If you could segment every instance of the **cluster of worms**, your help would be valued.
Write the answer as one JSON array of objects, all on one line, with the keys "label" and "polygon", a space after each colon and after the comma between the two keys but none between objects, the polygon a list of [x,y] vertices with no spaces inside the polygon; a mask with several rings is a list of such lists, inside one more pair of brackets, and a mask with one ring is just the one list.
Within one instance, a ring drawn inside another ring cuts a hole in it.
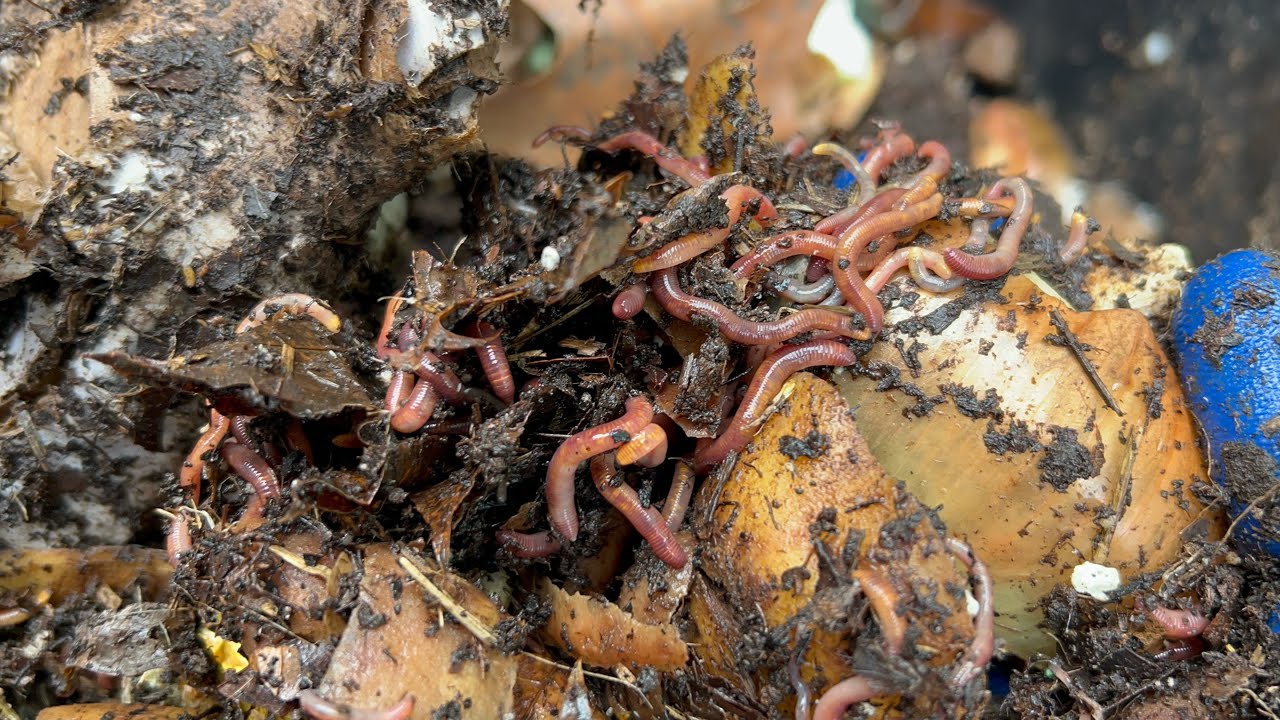
[{"label": "cluster of worms", "polygon": [[[656,410],[654,400],[642,393],[626,398],[620,417],[565,436],[546,465],[545,496],[550,529],[534,532],[499,530],[495,539],[515,558],[540,558],[554,555],[579,538],[580,526],[574,481],[584,465],[601,497],[632,524],[658,559],[675,569],[686,565],[691,555],[677,538],[696,478],[745,449],[789,377],[808,368],[852,366],[858,358],[851,341],[873,341],[885,326],[885,310],[877,294],[902,270],[925,292],[956,291],[965,281],[997,278],[1012,270],[1033,213],[1032,190],[1023,178],[1001,178],[975,197],[946,197],[941,187],[953,168],[950,154],[940,142],[919,143],[896,128],[887,128],[858,155],[832,142],[814,146],[812,153],[834,157],[855,180],[846,207],[815,221],[812,228],[788,228],[756,242],[724,268],[743,290],[745,304],[757,290],[771,290],[785,306],[773,320],[760,320],[685,288],[690,264],[713,251],[730,251],[734,230],[747,225],[764,233],[780,221],[775,201],[756,188],[711,174],[705,161],[685,158],[645,132],[629,131],[591,144],[586,129],[557,127],[538,139],[578,140],[606,153],[637,151],[695,191],[709,187],[720,192],[706,195],[725,205],[725,221],[716,227],[690,232],[666,243],[630,248],[629,273],[612,300],[611,313],[620,323],[634,320],[652,300],[669,317],[716,331],[727,342],[744,347],[747,368],[722,387],[722,422],[715,436],[688,443],[674,419]],[[389,301],[372,353],[390,370],[383,406],[390,429],[401,436],[440,429],[430,421],[440,405],[510,407],[520,395],[498,328],[477,317],[453,330],[442,327],[440,318],[401,312],[414,303],[412,284]],[[249,416],[228,416],[211,409],[209,423],[181,469],[179,483],[188,501],[197,507],[208,458],[216,452],[255,492],[240,521],[260,521],[265,504],[282,493],[276,474],[281,454],[276,441],[311,459],[305,436],[297,420],[271,438],[257,437]],[[950,680],[961,689],[988,665],[994,641],[991,581],[985,567],[962,542],[949,540],[948,548],[973,574],[978,602],[977,637]],[[337,315],[310,296],[291,294],[264,300],[236,328],[241,333],[280,312],[310,316],[334,333],[342,326]],[[856,577],[884,630],[886,653],[899,654],[906,634],[888,585],[865,573]],[[660,507],[648,504],[624,478],[623,467],[657,468],[667,463],[669,452],[691,445],[693,452],[674,458],[669,493]],[[887,691],[874,679],[855,676],[837,684],[813,705],[813,718],[840,718],[848,705]],[[914,242],[924,222],[958,216],[971,222],[964,246],[939,250]],[[187,508],[173,512],[167,544],[172,563],[192,545]],[[1072,262],[1085,248],[1089,222],[1077,211],[1060,259]],[[468,387],[455,371],[461,353],[474,353],[489,388]],[[333,715],[317,696],[307,695],[303,707],[315,718]],[[922,165],[903,180],[885,181],[890,168]],[[807,258],[807,265],[787,276],[778,270],[792,258]],[[397,717],[412,708],[411,697],[398,706]],[[640,227],[659,220],[642,216]],[[993,238],[993,223],[1004,224]]]},{"label": "cluster of worms", "polygon": [[[184,505],[170,511],[169,529],[166,534],[166,548],[171,565],[177,566],[180,554],[192,548],[188,510],[198,507],[207,469],[207,455],[216,451],[233,471],[251,487],[254,495],[240,517],[240,524],[251,525],[260,523],[267,502],[282,493],[276,470],[284,459],[274,438],[259,438],[252,425],[253,418],[247,415],[225,415],[211,407],[208,424],[182,464],[177,481],[184,497]],[[292,293],[268,298],[258,303],[237,325],[235,332],[239,334],[259,325],[279,313],[310,316],[332,333],[337,333],[342,325],[340,317],[315,298],[304,294]],[[310,463],[313,458],[310,443],[299,421],[293,418],[281,434],[286,450],[302,454]]]},{"label": "cluster of worms", "polygon": [[[692,459],[694,471],[704,472],[745,447],[776,394],[791,375],[806,368],[849,366],[857,360],[846,340],[871,340],[884,328],[884,309],[877,295],[898,271],[906,269],[922,290],[939,293],[957,289],[968,279],[993,279],[1011,271],[1033,214],[1031,186],[1023,178],[1003,178],[978,197],[944,198],[938,186],[952,170],[951,154],[936,140],[919,144],[897,128],[888,128],[867,148],[861,160],[844,147],[827,142],[813,147],[814,154],[834,156],[857,181],[847,207],[817,221],[812,229],[789,230],[761,240],[728,268],[747,287],[760,282],[762,271],[792,257],[807,256],[806,280],[784,279],[778,294],[795,304],[773,321],[750,320],[719,301],[692,294],[682,286],[680,269],[701,255],[724,248],[733,228],[747,221],[766,229],[779,218],[774,202],[760,191],[744,184],[731,184],[716,197],[726,206],[727,222],[716,228],[689,233],[658,247],[637,249],[631,267],[633,279],[613,298],[612,313],[620,320],[629,320],[640,314],[649,295],[674,319],[712,324],[725,340],[750,348],[758,360],[741,402],[715,439],[700,443]],[[547,472],[548,516],[561,539],[573,541],[577,534],[577,517],[572,491],[575,468],[588,458],[617,450],[619,459],[634,456],[630,443],[639,442],[649,418],[636,402],[619,421],[573,434],[556,453]],[[590,145],[603,152],[638,151],[695,191],[715,181],[703,159],[689,160],[644,132],[628,131]],[[971,231],[965,246],[940,251],[912,244],[923,222],[938,217],[945,207],[950,215],[971,218]],[[518,555],[530,556],[558,551],[560,541],[546,533],[528,536],[505,531],[502,537]],[[1071,262],[1085,249],[1089,223],[1083,213],[1076,212],[1060,259]],[[916,155],[926,162],[906,183],[881,183],[890,166]],[[535,145],[552,138],[589,143],[589,130],[560,125],[540,135]],[[640,528],[654,525],[652,518],[637,511],[626,499],[610,500]],[[645,534],[655,548],[671,546],[667,532]],[[659,553],[673,565],[683,564],[684,553]],[[1004,221],[998,240],[991,237],[992,220]],[[648,460],[662,462],[656,451]],[[655,220],[642,216],[641,225]]]}]

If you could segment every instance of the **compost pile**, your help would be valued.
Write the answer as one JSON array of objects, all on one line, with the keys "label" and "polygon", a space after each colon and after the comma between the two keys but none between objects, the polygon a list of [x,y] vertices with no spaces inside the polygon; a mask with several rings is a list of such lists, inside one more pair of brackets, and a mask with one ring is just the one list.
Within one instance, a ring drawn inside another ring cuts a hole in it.
[{"label": "compost pile", "polygon": [[[678,42],[639,74],[634,94],[597,128],[555,127],[537,139],[583,148],[576,166],[536,172],[519,160],[475,153],[455,158],[463,240],[414,255],[407,279],[377,307],[293,293],[262,300],[211,342],[157,358],[103,352],[93,357],[135,383],[200,395],[210,415],[165,500],[165,550],[26,551],[7,556],[0,577],[7,593],[2,682],[36,704],[116,699],[185,708],[188,714],[304,711],[315,717],[593,717],[842,717],[846,709],[909,717],[1128,711],[1134,718],[1185,693],[1219,698],[1228,715],[1238,688],[1267,683],[1266,658],[1280,657],[1263,617],[1238,612],[1260,602],[1259,568],[1225,551],[1213,495],[1196,470],[1135,490],[1171,507],[1161,541],[1134,541],[1136,578],[1104,606],[1060,586],[1039,609],[1061,643],[1057,660],[1013,659],[1015,693],[992,703],[986,675],[997,648],[990,558],[976,550],[873,448],[899,428],[953,410],[974,424],[982,458],[1042,456],[1027,483],[1049,499],[1101,472],[1113,452],[1062,424],[1035,438],[1002,394],[919,380],[921,351],[951,330],[981,335],[976,313],[992,309],[1012,349],[1028,343],[1022,323],[1042,323],[1062,364],[1097,370],[1068,308],[1092,305],[1084,280],[1093,263],[1124,264],[1085,255],[1092,224],[1081,210],[1059,226],[1056,204],[1026,181],[956,164],[945,147],[886,121],[867,136],[812,147],[775,141],[753,89],[749,50],[718,58],[685,97],[686,64]],[[1153,338],[1134,365],[1135,399],[1096,387],[1097,402],[1155,436],[1161,407],[1182,415],[1177,383]],[[1125,519],[1073,499],[1052,512],[1086,528],[1123,526]],[[1206,627],[1169,615],[1191,598],[1215,619]],[[878,431],[861,396],[895,398]],[[1201,655],[1213,671],[1188,679],[1185,661]],[[1155,563],[1182,560],[1161,584]]]}]

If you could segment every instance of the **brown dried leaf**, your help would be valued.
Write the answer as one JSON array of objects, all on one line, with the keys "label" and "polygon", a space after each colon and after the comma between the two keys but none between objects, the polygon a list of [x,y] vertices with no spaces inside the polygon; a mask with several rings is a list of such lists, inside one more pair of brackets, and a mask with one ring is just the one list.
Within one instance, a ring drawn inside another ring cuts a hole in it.
[{"label": "brown dried leaf", "polygon": [[[426,720],[447,705],[453,717],[483,719],[501,717],[512,711],[517,660],[485,644],[456,622],[397,564],[397,557],[388,545],[370,545],[363,548],[364,575],[360,586],[360,601],[335,651],[319,691],[325,699],[359,708],[388,708],[410,692],[416,699],[411,720]],[[478,622],[492,628],[501,618],[501,612],[484,593],[462,578],[446,573],[431,573],[431,581]]]},{"label": "brown dried leaf", "polygon": [[[840,378],[841,393],[857,411],[858,426],[880,463],[928,506],[941,506],[940,515],[953,533],[967,540],[992,571],[1001,618],[996,631],[1017,654],[1054,650],[1053,639],[1039,630],[1039,600],[1056,585],[1069,580],[1072,569],[1084,559],[1116,567],[1127,580],[1171,561],[1182,550],[1181,530],[1196,522],[1204,510],[1191,491],[1192,484],[1208,477],[1198,445],[1195,426],[1178,381],[1147,320],[1135,310],[1075,312],[1037,288],[1026,275],[1009,278],[999,298],[973,305],[937,333],[916,332],[911,365],[891,343],[879,343],[866,357],[866,365],[897,373],[899,389],[883,390],[883,378]],[[1085,353],[1123,414],[1111,410],[1070,349],[1045,339],[1058,336],[1050,310],[1059,313],[1079,341],[1093,347]],[[921,415],[914,388],[932,396],[945,385],[949,399]],[[891,321],[924,315],[947,301],[928,297],[925,305],[890,314]]]},{"label": "brown dried leaf", "polygon": [[[187,354],[176,356],[167,361],[136,357],[120,353],[108,353],[89,356],[123,373],[162,387],[171,387],[203,395],[211,399],[219,409],[229,414],[257,414],[282,410],[300,418],[319,418],[333,416],[351,409],[374,409],[370,394],[353,372],[338,342],[318,323],[308,318],[284,318],[265,322],[229,339],[211,343]],[[285,361],[292,356],[292,366]]]},{"label": "brown dried leaf", "polygon": [[448,567],[450,563],[453,525],[456,521],[458,513],[474,486],[474,479],[468,474],[463,481],[446,480],[412,495],[410,499],[429,528],[431,546],[437,562],[444,567]]},{"label": "brown dried leaf", "polygon": [[688,659],[688,649],[674,624],[644,625],[614,604],[575,593],[570,595],[544,578],[539,583],[538,592],[550,605],[552,614],[540,634],[544,641],[592,665],[607,667],[623,664],[636,669],[648,666],[663,672],[684,667]]}]

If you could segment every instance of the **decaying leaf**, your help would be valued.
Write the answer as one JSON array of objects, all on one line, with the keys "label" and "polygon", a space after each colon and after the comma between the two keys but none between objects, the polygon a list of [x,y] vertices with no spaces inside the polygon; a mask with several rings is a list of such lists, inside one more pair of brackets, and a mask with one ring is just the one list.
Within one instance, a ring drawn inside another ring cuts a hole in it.
[{"label": "decaying leaf", "polygon": [[[925,667],[943,667],[955,661],[975,634],[963,597],[945,588],[967,588],[967,572],[943,546],[943,532],[926,508],[896,487],[895,481],[874,459],[837,388],[805,372],[791,377],[781,394],[787,398],[776,413],[766,420],[722,487],[707,484],[699,494],[699,505],[715,501],[707,529],[711,534],[703,553],[703,568],[715,587],[705,584],[693,598],[693,616],[700,635],[699,654],[709,648],[710,668],[728,669],[722,678],[732,683],[751,673],[736,669],[739,660],[732,648],[749,632],[749,617],[759,617],[769,629],[798,626],[814,632],[800,674],[820,688],[828,688],[854,672],[848,664],[849,626],[845,624],[857,592],[849,587],[849,573],[855,569],[871,571],[883,578],[897,598],[894,612],[920,633],[913,638],[917,649],[907,651]],[[832,581],[843,586],[843,619],[829,597]],[[921,691],[913,699],[924,706],[942,699]],[[822,562],[824,554],[844,566],[843,575]],[[726,610],[739,618],[733,625],[723,620]],[[722,603],[710,598],[708,593],[723,593]],[[758,674],[755,682],[768,682]]]},{"label": "decaying leaf", "polygon": [[[1024,277],[1013,277],[997,295],[967,295],[959,299],[928,298],[893,319],[924,318],[899,325],[897,346],[893,336],[870,351],[861,377],[844,378],[839,383],[876,458],[927,505],[937,507],[951,531],[965,538],[993,570],[1000,620],[996,630],[1013,653],[1052,652],[1054,640],[1039,630],[1041,598],[1085,559],[1119,568],[1126,579],[1157,568],[1179,556],[1184,530],[1201,518],[1203,510],[1191,487],[1207,478],[1192,419],[1177,381],[1145,317],[1130,309],[1075,313]],[[1054,323],[1055,314],[1070,329],[1099,380],[1094,383]],[[1209,514],[1200,534],[1212,527],[1216,516]]]},{"label": "decaying leaf", "polygon": [[538,591],[551,607],[551,616],[541,632],[544,641],[569,653],[591,665],[609,667],[620,664],[635,668],[650,667],[659,670],[673,670],[683,667],[688,660],[688,650],[677,628],[671,624],[651,625],[643,624],[614,604],[579,594],[568,594],[545,579],[540,582]]},{"label": "decaying leaf", "polygon": [[[501,717],[512,709],[517,660],[488,644],[463,627],[397,563],[397,556],[388,545],[367,545],[360,552],[364,573],[360,586],[359,605],[333,653],[333,658],[318,691],[327,700],[360,708],[388,708],[409,692],[416,696],[412,720],[446,716],[482,719]],[[501,619],[500,611],[485,594],[465,580],[447,573],[432,573],[432,583],[479,622],[491,628]]]},{"label": "decaying leaf", "polygon": [[227,414],[256,414],[280,410],[300,418],[318,418],[336,415],[352,409],[372,409],[370,394],[353,372],[340,344],[318,323],[308,318],[272,320],[230,338],[163,361],[112,353],[93,356],[122,372],[144,378],[151,382],[204,395]]}]

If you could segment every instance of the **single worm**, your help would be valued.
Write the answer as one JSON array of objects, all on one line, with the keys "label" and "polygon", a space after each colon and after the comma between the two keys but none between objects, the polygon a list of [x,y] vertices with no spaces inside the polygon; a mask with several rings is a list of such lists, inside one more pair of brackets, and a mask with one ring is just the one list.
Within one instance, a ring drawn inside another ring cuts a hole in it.
[{"label": "single worm", "polygon": [[652,159],[658,166],[683,180],[688,184],[695,187],[710,179],[710,174],[696,163],[688,160],[649,134],[641,131],[632,130],[618,134],[596,145],[597,149],[605,152],[614,153],[624,149],[634,150]]},{"label": "single worm", "polygon": [[871,217],[850,227],[840,236],[837,251],[838,259],[832,270],[837,286],[848,303],[865,316],[868,331],[873,335],[883,327],[883,309],[875,293],[870,290],[857,273],[856,260],[868,243],[876,238],[910,228],[936,215],[941,207],[942,197],[936,193],[925,200],[903,209],[886,212]]},{"label": "single worm", "polygon": [[1178,662],[1192,659],[1202,654],[1206,646],[1203,640],[1197,637],[1193,637],[1173,644],[1169,647],[1154,654],[1151,658],[1158,662]]},{"label": "single worm", "polygon": [[[375,341],[375,354],[380,359],[386,359],[391,350],[391,331],[396,315],[406,300],[400,292],[389,299],[382,324]],[[406,350],[408,347],[400,347],[400,350]],[[412,323],[405,323],[406,328]]]},{"label": "single worm", "polygon": [[979,606],[974,621],[975,636],[951,680],[952,688],[962,688],[985,671],[994,652],[995,643],[994,626],[994,587],[989,569],[973,552],[968,544],[956,538],[947,537],[945,541],[947,547],[960,562],[967,567],[975,582],[974,596]]},{"label": "single worm", "polygon": [[615,317],[622,320],[631,319],[641,312],[648,293],[648,285],[641,281],[637,281],[620,291],[615,297],[612,304],[612,312]]},{"label": "single worm", "polygon": [[805,255],[821,257],[827,260],[833,260],[838,246],[838,239],[834,236],[808,230],[794,230],[771,237],[758,244],[751,250],[737,259],[730,267],[735,276],[741,278],[750,277],[758,267],[772,265],[787,258]]},{"label": "single worm", "polygon": [[265,299],[258,303],[237,326],[235,332],[241,333],[264,322],[273,315],[283,310],[296,315],[307,315],[318,321],[331,333],[337,333],[341,328],[341,321],[340,317],[316,299],[308,295],[299,293],[288,293]]},{"label": "single worm", "polygon": [[813,228],[814,232],[837,236],[850,226],[862,221],[871,216],[887,210],[907,191],[902,188],[888,188],[866,201],[859,207],[847,207],[820,220]]},{"label": "single worm", "polygon": [[240,443],[259,452],[272,467],[278,467],[281,463],[282,459],[277,447],[272,442],[257,442],[249,426],[253,418],[246,415],[231,416],[231,435]]},{"label": "single worm", "polygon": [[647,273],[680,265],[722,244],[741,217],[742,212],[752,202],[758,200],[760,204],[755,218],[762,223],[771,222],[777,215],[772,203],[759,191],[746,185],[732,185],[719,196],[728,206],[728,224],[723,227],[687,234],[663,246],[648,256],[638,259],[633,268],[636,273]]},{"label": "single worm", "polygon": [[888,578],[878,571],[864,568],[853,572],[852,577],[859,582],[862,592],[868,599],[881,628],[886,653],[892,656],[900,656],[905,640],[907,625],[903,617],[897,613],[898,595]]},{"label": "single worm", "polygon": [[957,275],[953,275],[940,254],[934,251],[913,247],[908,260],[909,271],[917,285],[927,291],[940,294],[952,291],[964,284],[965,279]]},{"label": "single worm", "polygon": [[803,679],[800,672],[800,659],[807,647],[811,634],[807,632],[803,638],[795,642],[787,664],[788,679],[796,693],[794,716],[797,720],[810,720],[810,707],[812,703],[812,692],[808,684]]},{"label": "single worm", "polygon": [[166,553],[171,566],[178,567],[180,554],[191,550],[193,545],[189,526],[181,511],[175,511],[169,522],[169,528],[166,534]]},{"label": "single worm", "polygon": [[[394,318],[395,310],[403,300],[401,296],[397,294],[389,305],[375,350],[378,357],[385,360],[395,353],[403,354],[418,343],[419,336],[413,322],[404,322],[397,335],[394,350],[384,339],[389,337],[390,329]],[[390,413],[394,413],[403,407],[415,387],[416,378],[414,374],[401,368],[393,368],[385,397],[385,409]]]},{"label": "single worm", "polygon": [[1208,625],[1210,620],[1198,611],[1166,608],[1162,606],[1156,606],[1148,609],[1147,614],[1160,625],[1166,638],[1176,640],[1188,639],[1200,636]]},{"label": "single worm", "polygon": [[579,524],[574,495],[574,476],[579,465],[590,458],[615,449],[627,441],[652,421],[654,408],[648,399],[638,396],[627,399],[623,416],[613,421],[581,431],[567,439],[557,448],[548,465],[546,488],[549,518],[554,529],[564,538],[572,542],[578,536]]},{"label": "single worm", "polygon": [[686,461],[676,461],[670,489],[662,509],[663,518],[669,528],[674,531],[680,527],[687,511],[694,487],[694,474],[692,468]]},{"label": "single worm", "polygon": [[432,385],[439,397],[452,404],[466,404],[469,398],[465,387],[451,368],[440,357],[429,351],[422,351],[420,360],[415,367],[414,371],[420,379]]},{"label": "single worm", "polygon": [[231,416],[231,432],[234,438],[242,444],[252,448],[255,444],[250,435],[248,425],[250,417],[242,414],[237,416]]},{"label": "single worm", "polygon": [[970,252],[983,252],[992,239],[990,231],[990,221],[986,218],[979,217],[972,220],[970,224],[970,231],[967,239],[962,248],[964,250]]},{"label": "single worm", "polygon": [[665,461],[668,444],[668,438],[662,427],[651,422],[643,428],[627,442],[620,446],[617,452],[617,463],[623,466],[634,464],[650,468],[660,465]]},{"label": "single worm", "polygon": [[[927,178],[932,180],[936,190],[936,184],[940,182],[951,172],[952,164],[952,157],[945,145],[934,140],[930,140],[921,144],[915,153],[928,160],[926,167],[919,172],[911,184],[912,188],[921,183]],[[928,196],[931,192],[923,194],[921,198]]]},{"label": "single worm", "polygon": [[868,151],[862,163],[871,177],[878,182],[886,169],[895,162],[913,154],[916,148],[914,140],[907,134],[897,130],[893,130],[882,133],[881,141]]},{"label": "single worm", "polygon": [[1072,215],[1068,237],[1060,253],[1060,257],[1063,263],[1072,263],[1081,256],[1087,247],[1090,230],[1090,223],[1088,218],[1078,207]]},{"label": "single worm", "polygon": [[803,344],[784,347],[765,358],[753,376],[733,418],[721,435],[696,453],[694,467],[699,473],[722,461],[732,452],[743,449],[754,434],[756,424],[763,419],[765,411],[787,379],[796,372],[816,366],[849,366],[856,361],[856,354],[844,344],[831,340],[815,340]]},{"label": "single worm", "polygon": [[411,373],[401,369],[396,369],[392,372],[385,398],[385,408],[387,412],[394,413],[402,407],[415,387],[415,376]]},{"label": "single worm", "polygon": [[983,197],[967,198],[948,199],[944,204],[947,213],[957,216],[969,218],[984,217],[1007,217],[1012,211],[1011,201],[1004,199],[990,200]]},{"label": "single worm", "polygon": [[607,453],[591,457],[590,469],[593,480],[600,494],[631,523],[650,546],[655,555],[666,564],[675,568],[683,568],[689,557],[661,515],[654,508],[644,506],[635,490],[622,479],[613,455]]},{"label": "single worm", "polygon": [[817,257],[811,257],[805,275],[806,282],[813,282],[830,275],[829,262],[825,258]]},{"label": "single worm", "polygon": [[299,706],[308,715],[316,720],[407,720],[412,716],[415,702],[414,695],[406,693],[396,704],[385,710],[358,709],[328,701],[321,697],[318,692],[311,688],[298,693]]},{"label": "single worm", "polygon": [[438,403],[439,395],[431,383],[423,381],[418,383],[413,387],[406,400],[396,411],[391,414],[389,422],[391,428],[399,433],[406,434],[418,431],[429,421]]},{"label": "single worm", "polygon": [[884,693],[885,689],[871,679],[858,675],[854,675],[838,683],[826,691],[818,700],[814,707],[813,720],[841,720],[850,706],[866,702],[875,697]]},{"label": "single worm", "polygon": [[[515,397],[515,383],[510,365],[500,339],[498,339],[475,348],[483,372],[496,396],[507,405],[513,404]],[[472,322],[472,326],[477,334],[498,337],[498,332],[489,324],[478,319]]]},{"label": "single worm", "polygon": [[1033,196],[1029,185],[1022,177],[1002,178],[985,194],[988,199],[999,198],[1006,190],[1015,197],[1014,207],[1009,219],[1002,231],[995,251],[984,255],[973,255],[955,248],[948,248],[943,254],[948,266],[958,274],[966,278],[986,280],[1001,277],[1011,269],[1016,261],[1020,243],[1028,227],[1033,207]]},{"label": "single worm", "polygon": [[210,410],[210,420],[206,429],[198,439],[180,468],[179,479],[179,486],[192,494],[193,503],[199,501],[205,463],[204,455],[219,446],[230,430],[231,419],[215,410]]},{"label": "single worm", "polygon": [[900,248],[893,253],[865,279],[866,284],[871,291],[877,293],[882,290],[895,273],[904,267],[908,269],[917,285],[931,292],[946,292],[960,286],[964,281],[963,277],[953,276],[940,253],[916,246]]},{"label": "single worm", "polygon": [[778,291],[781,296],[793,302],[801,304],[815,304],[830,296],[831,292],[834,287],[834,279],[828,275],[812,283],[803,283],[789,279],[785,281],[785,286]]},{"label": "single worm", "polygon": [[561,551],[562,547],[560,541],[554,538],[549,531],[545,531],[534,533],[526,533],[509,530],[499,530],[496,534],[496,538],[501,546],[509,551],[513,556],[521,558],[539,558],[551,556]]},{"label": "single worm", "polygon": [[30,610],[20,607],[13,607],[0,610],[0,628],[11,627],[24,623],[34,615]]},{"label": "single worm", "polygon": [[576,140],[580,142],[590,141],[591,131],[584,127],[573,125],[555,125],[548,128],[538,135],[532,142],[532,147],[536,149],[549,140],[553,140],[557,142],[565,142],[569,140]]},{"label": "single worm", "polygon": [[824,142],[814,146],[811,151],[815,155],[835,157],[848,172],[855,178],[857,185],[857,191],[850,194],[848,205],[854,205],[869,199],[876,193],[876,182],[867,171],[852,152],[843,146],[833,142]]},{"label": "single worm", "polygon": [[666,311],[678,319],[688,321],[696,314],[712,320],[726,339],[743,345],[772,345],[784,342],[804,333],[813,331],[826,332],[853,339],[866,339],[870,337],[868,332],[854,326],[854,318],[826,309],[806,308],[773,321],[757,322],[744,319],[725,306],[714,301],[685,293],[680,287],[676,268],[668,268],[651,275],[652,290],[655,298]]},{"label": "single worm", "polygon": [[275,473],[263,458],[257,452],[246,446],[235,442],[229,442],[221,446],[222,457],[236,472],[239,476],[252,486],[258,498],[264,501],[279,496],[281,491]]}]

